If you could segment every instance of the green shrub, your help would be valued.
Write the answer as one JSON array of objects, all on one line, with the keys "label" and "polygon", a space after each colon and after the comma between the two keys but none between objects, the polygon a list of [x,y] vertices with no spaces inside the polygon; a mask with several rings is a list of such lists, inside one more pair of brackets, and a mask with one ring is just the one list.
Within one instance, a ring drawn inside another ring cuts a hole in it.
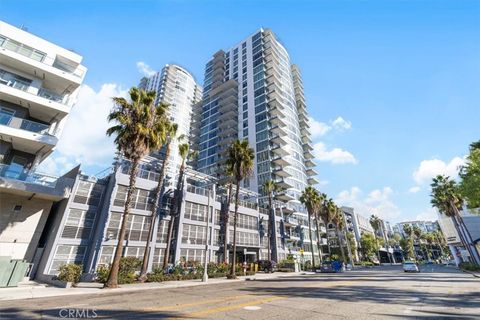
[{"label": "green shrub", "polygon": [[155,269],[150,273],[147,274],[147,282],[161,282],[166,281],[165,278],[165,274],[163,269],[159,268],[158,268],[156,269]]},{"label": "green shrub", "polygon": [[59,270],[60,272],[58,276],[58,279],[62,281],[74,283],[75,284],[79,282],[81,274],[82,274],[83,266],[80,264],[76,264],[70,263],[72,264],[66,264],[61,266]]},{"label": "green shrub", "polygon": [[[120,260],[119,272],[118,277],[118,284],[124,284],[133,283],[136,279],[136,275],[135,273],[141,265],[142,261],[135,257],[122,257]],[[97,270],[97,281],[102,283],[106,283],[110,272],[110,266],[100,266]]]},{"label": "green shrub", "polygon": [[459,265],[460,268],[469,271],[480,271],[480,265],[474,264],[476,263],[468,262],[461,262]]}]

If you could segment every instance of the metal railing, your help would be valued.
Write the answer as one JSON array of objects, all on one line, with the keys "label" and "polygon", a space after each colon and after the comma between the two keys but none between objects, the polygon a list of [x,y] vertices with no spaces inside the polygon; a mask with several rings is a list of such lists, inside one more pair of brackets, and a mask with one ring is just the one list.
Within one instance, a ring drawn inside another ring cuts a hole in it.
[{"label": "metal railing", "polygon": [[0,177],[22,181],[29,183],[40,185],[53,188],[55,187],[58,179],[57,177],[49,175],[36,172],[29,172],[28,170],[17,165],[12,165],[0,164]]},{"label": "metal railing", "polygon": [[188,184],[187,187],[187,192],[193,193],[205,196],[208,196],[208,189],[203,188]]},{"label": "metal railing", "polygon": [[[160,175],[158,172],[153,171],[140,168],[138,171],[137,176],[139,178],[145,179],[158,182]],[[121,172],[124,174],[129,175],[130,173],[130,164],[129,162],[125,162],[121,167]]]},{"label": "metal railing", "polygon": [[31,82],[19,79],[17,75],[4,70],[0,69],[0,84],[2,84],[25,92],[34,95],[53,101],[58,102],[64,104],[69,104],[70,100],[68,95],[61,95],[51,91],[44,88],[40,88],[36,94],[28,90],[31,88],[37,88],[32,86],[31,87]]},{"label": "metal railing", "polygon": [[3,125],[18,129],[20,129],[36,133],[43,134],[48,134],[49,126],[44,124],[16,117],[10,116],[12,115],[4,114],[0,113],[0,125]]},{"label": "metal railing", "polygon": [[62,71],[80,78],[84,75],[84,70],[79,69],[78,67],[74,67],[48,56],[44,53],[19,42],[13,40],[0,35],[0,48],[14,52],[31,59],[35,61],[55,68]]}]

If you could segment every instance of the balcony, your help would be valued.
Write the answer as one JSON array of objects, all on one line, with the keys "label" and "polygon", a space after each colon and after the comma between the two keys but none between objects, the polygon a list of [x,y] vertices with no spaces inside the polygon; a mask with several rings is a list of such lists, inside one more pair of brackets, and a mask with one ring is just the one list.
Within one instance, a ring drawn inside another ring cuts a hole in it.
[{"label": "balcony", "polygon": [[315,185],[319,183],[319,182],[316,178],[312,177],[309,177],[307,180],[308,184],[311,185]]},{"label": "balcony", "polygon": [[280,136],[287,136],[287,132],[279,126],[274,126],[269,130],[273,133]]},{"label": "balcony", "polygon": [[11,103],[23,106],[29,106],[31,116],[47,122],[56,117],[61,119],[68,114],[72,100],[68,95],[60,95],[43,88],[38,89],[30,85],[31,81],[0,69],[0,99]]},{"label": "balcony", "polygon": [[310,168],[306,170],[306,174],[309,176],[314,176],[318,174],[313,168]]},{"label": "balcony", "polygon": [[296,199],[287,193],[288,192],[283,191],[285,192],[281,192],[275,195],[275,198],[278,200],[287,202]]},{"label": "balcony", "polygon": [[282,127],[286,126],[286,124],[280,117],[276,116],[269,119],[270,123],[274,126],[278,126]]},{"label": "balcony", "polygon": [[305,151],[304,153],[304,157],[307,161],[308,160],[314,159],[314,155],[309,151]]},{"label": "balcony", "polygon": [[293,188],[293,186],[284,179],[283,178],[275,180],[275,184],[280,188],[285,189]]},{"label": "balcony", "polygon": [[305,166],[308,168],[314,167],[316,166],[314,162],[310,159],[306,159],[305,162]]},{"label": "balcony", "polygon": [[283,146],[287,145],[287,141],[285,140],[281,137],[278,135],[276,135],[272,137],[270,141],[280,146]]},{"label": "balcony", "polygon": [[[38,78],[42,78],[46,81],[50,82],[54,87],[58,86],[63,89],[73,86],[75,88],[79,86],[82,82],[87,69],[79,64],[58,55],[54,58],[40,51],[13,40],[0,35],[0,60],[5,64]],[[78,60],[82,59],[77,54],[71,53]]]},{"label": "balcony", "polygon": [[271,161],[277,165],[282,166],[287,166],[291,164],[284,158],[282,157],[277,157],[275,158]]},{"label": "balcony", "polygon": [[276,146],[272,148],[271,151],[277,155],[281,157],[289,155],[289,154],[284,148],[279,146]]},{"label": "balcony", "polygon": [[275,175],[282,177],[290,177],[291,175],[290,173],[286,171],[284,167],[279,167],[281,168],[274,169],[273,172]]},{"label": "balcony", "polygon": [[58,138],[49,133],[50,127],[44,124],[12,116],[4,113],[0,113],[0,133],[4,140],[11,141],[15,149],[32,154],[36,154],[41,148],[43,152],[50,152],[58,141]]}]

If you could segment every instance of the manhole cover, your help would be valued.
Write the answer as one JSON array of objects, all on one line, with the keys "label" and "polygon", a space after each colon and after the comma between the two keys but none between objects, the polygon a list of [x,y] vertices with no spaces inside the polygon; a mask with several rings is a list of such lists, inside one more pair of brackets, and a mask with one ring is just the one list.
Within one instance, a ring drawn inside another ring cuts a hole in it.
[{"label": "manhole cover", "polygon": [[258,306],[245,306],[247,307],[242,308],[246,310],[253,311],[259,310],[262,308]]}]

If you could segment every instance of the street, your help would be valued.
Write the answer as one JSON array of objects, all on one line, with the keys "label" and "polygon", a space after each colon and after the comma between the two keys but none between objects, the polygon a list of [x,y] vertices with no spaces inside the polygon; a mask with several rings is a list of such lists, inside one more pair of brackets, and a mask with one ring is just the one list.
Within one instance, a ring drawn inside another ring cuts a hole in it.
[{"label": "street", "polygon": [[94,295],[80,295],[0,302],[0,319],[53,319],[57,318],[142,319],[177,318],[202,319],[458,319],[480,319],[480,279],[450,267],[430,265],[423,266],[420,273],[404,273],[400,266],[384,266],[337,274],[310,274],[265,280],[243,281],[185,288],[136,291],[116,293],[113,289],[110,293]]}]

